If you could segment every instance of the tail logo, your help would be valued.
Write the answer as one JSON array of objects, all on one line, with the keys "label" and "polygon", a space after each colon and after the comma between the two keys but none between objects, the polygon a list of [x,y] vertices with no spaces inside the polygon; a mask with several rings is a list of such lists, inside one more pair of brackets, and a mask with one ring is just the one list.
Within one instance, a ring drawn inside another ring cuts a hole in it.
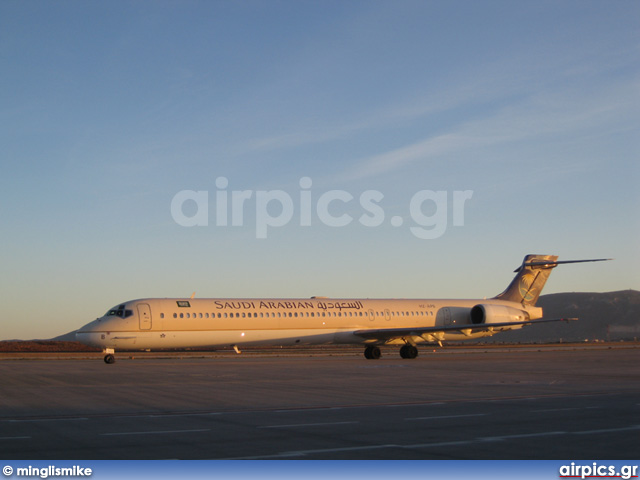
[{"label": "tail logo", "polygon": [[524,300],[529,302],[533,300],[536,296],[535,289],[532,288],[535,279],[535,275],[529,273],[523,275],[520,280],[519,289],[520,293]]}]

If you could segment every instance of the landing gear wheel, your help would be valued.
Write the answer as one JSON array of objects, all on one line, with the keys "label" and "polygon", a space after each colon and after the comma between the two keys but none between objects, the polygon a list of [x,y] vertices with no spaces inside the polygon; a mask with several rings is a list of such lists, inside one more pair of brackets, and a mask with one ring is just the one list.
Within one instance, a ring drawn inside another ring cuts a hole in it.
[{"label": "landing gear wheel", "polygon": [[416,347],[412,345],[406,344],[407,345],[403,345],[400,349],[400,356],[405,359],[413,359],[417,357],[418,355],[418,351]]},{"label": "landing gear wheel", "polygon": [[107,364],[111,364],[115,363],[115,356],[112,354],[108,354],[104,356],[104,362]]},{"label": "landing gear wheel", "polygon": [[379,347],[375,346],[366,346],[364,354],[365,358],[370,359],[378,359],[381,357],[381,353]]}]

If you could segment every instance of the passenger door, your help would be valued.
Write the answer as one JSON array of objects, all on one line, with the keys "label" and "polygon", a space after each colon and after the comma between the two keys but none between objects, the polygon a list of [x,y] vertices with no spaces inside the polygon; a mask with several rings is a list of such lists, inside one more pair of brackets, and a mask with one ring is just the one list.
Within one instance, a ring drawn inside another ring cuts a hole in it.
[{"label": "passenger door", "polygon": [[142,303],[137,305],[137,309],[139,317],[139,326],[140,330],[150,330],[152,326],[152,322],[150,308],[148,304]]}]

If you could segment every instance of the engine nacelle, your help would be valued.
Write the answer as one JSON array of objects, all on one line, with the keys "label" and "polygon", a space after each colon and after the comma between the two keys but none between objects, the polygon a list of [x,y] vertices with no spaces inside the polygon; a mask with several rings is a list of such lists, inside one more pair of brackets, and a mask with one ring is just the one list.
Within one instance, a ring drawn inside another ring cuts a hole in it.
[{"label": "engine nacelle", "polygon": [[471,324],[489,324],[511,322],[524,322],[530,319],[528,312],[507,306],[501,305],[492,305],[478,304],[471,309],[470,314]]}]

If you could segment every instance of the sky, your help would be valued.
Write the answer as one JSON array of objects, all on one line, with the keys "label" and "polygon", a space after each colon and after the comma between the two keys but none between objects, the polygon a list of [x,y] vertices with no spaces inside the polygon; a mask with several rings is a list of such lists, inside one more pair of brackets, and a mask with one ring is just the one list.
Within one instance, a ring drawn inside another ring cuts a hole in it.
[{"label": "sky", "polygon": [[0,339],[50,338],[76,329],[123,301],[150,297],[230,297],[485,298],[502,292],[527,253],[556,254],[562,259],[611,258],[615,261],[557,267],[543,292],[640,290],[640,80],[640,3],[633,1],[325,1],[7,1],[0,2],[0,301]]}]

